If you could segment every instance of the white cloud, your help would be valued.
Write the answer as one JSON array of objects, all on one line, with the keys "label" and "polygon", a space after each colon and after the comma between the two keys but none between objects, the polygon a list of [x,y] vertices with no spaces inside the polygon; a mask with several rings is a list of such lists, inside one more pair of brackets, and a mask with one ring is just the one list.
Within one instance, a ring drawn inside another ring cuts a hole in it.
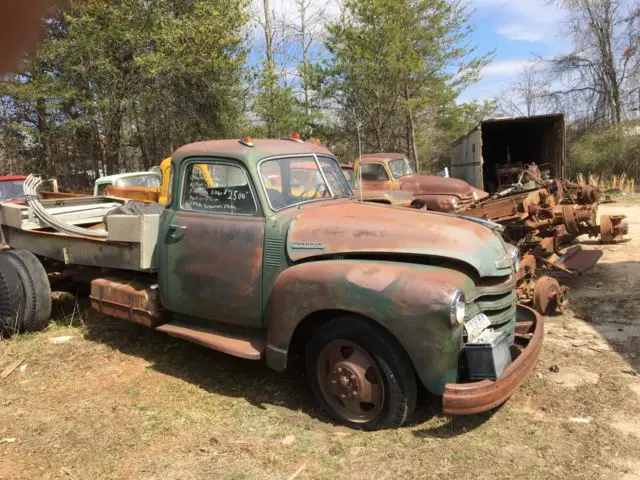
[{"label": "white cloud", "polygon": [[544,33],[538,29],[533,29],[528,26],[520,24],[509,24],[499,27],[495,32],[512,40],[531,42],[538,42],[544,39]]},{"label": "white cloud", "polygon": [[560,8],[546,0],[472,0],[471,5],[477,10],[478,14],[490,14],[493,19],[494,30],[497,34],[509,39],[518,41],[551,43],[555,40],[559,25],[565,17],[565,12]]},{"label": "white cloud", "polygon": [[482,78],[481,81],[465,89],[457,100],[458,104],[475,100],[488,100],[496,98],[503,89],[512,82],[515,81],[525,68],[532,66],[537,63],[530,59],[510,59],[508,60],[498,60],[494,61],[482,69],[481,74]]},{"label": "white cloud", "polygon": [[530,59],[514,59],[512,60],[502,60],[494,61],[482,69],[481,74],[484,79],[491,77],[514,77],[520,75],[525,68],[534,65],[534,61]]}]

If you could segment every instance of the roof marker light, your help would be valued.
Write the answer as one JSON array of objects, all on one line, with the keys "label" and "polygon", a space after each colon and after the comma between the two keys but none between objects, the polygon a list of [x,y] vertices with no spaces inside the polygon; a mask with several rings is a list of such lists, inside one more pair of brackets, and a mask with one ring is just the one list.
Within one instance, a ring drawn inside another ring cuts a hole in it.
[{"label": "roof marker light", "polygon": [[304,143],[304,142],[300,133],[296,132],[292,132],[289,138],[299,143]]},{"label": "roof marker light", "polygon": [[254,145],[253,140],[251,136],[246,135],[238,142],[244,145],[249,147],[253,147]]}]

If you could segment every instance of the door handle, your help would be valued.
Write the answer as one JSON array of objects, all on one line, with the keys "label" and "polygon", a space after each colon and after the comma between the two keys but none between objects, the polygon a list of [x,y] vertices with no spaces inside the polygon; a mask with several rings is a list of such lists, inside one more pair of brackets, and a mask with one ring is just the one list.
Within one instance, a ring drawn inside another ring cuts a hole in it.
[{"label": "door handle", "polygon": [[173,239],[177,240],[181,239],[184,235],[188,227],[174,224],[170,224],[169,227],[170,237]]}]

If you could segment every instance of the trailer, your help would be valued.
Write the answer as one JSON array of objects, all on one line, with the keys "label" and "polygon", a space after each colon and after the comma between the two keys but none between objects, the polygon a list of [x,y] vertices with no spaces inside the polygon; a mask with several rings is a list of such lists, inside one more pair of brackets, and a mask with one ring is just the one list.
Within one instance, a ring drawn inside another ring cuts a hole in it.
[{"label": "trailer", "polygon": [[464,136],[452,142],[450,150],[450,173],[452,177],[464,180],[474,187],[492,194],[516,183],[521,172],[529,165],[536,165],[541,172],[551,178],[563,178],[565,173],[565,121],[563,112],[545,115],[498,118],[483,120]]}]

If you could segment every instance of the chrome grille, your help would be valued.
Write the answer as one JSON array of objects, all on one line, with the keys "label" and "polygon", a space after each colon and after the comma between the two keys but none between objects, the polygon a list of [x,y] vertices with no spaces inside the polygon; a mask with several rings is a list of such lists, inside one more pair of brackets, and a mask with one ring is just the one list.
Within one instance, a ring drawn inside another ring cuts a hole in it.
[{"label": "chrome grille", "polygon": [[474,290],[468,294],[467,303],[467,311],[465,317],[465,321],[470,319],[474,316],[481,312],[485,314],[491,322],[491,329],[493,329],[506,332],[509,338],[509,342],[513,343],[516,317],[516,302],[517,298],[515,288],[515,278],[513,274],[508,277],[499,279],[483,280],[479,281]]}]

